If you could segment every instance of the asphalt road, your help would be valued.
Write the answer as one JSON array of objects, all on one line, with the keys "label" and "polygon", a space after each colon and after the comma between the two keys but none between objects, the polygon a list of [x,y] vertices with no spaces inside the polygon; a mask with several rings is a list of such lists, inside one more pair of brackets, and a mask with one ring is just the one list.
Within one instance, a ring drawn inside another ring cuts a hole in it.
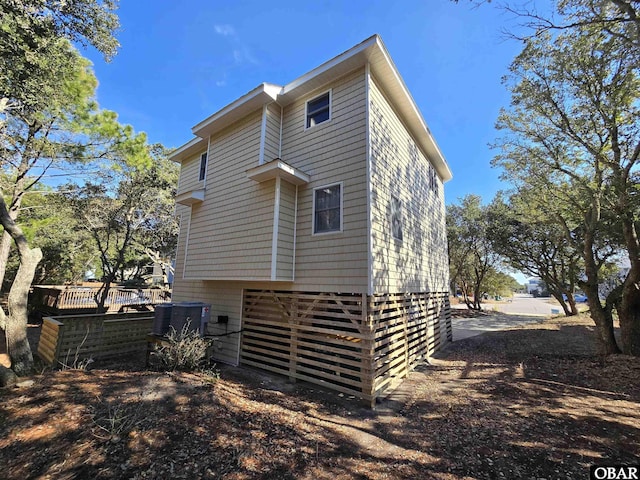
[{"label": "asphalt road", "polygon": [[[483,308],[487,314],[476,318],[457,318],[452,320],[453,340],[459,340],[491,331],[505,330],[520,325],[539,323],[552,314],[558,314],[562,312],[561,306],[548,303],[550,298],[534,298],[530,295],[522,294],[516,294],[511,302],[491,303],[483,304]],[[460,305],[452,305],[452,308],[468,309],[464,303]],[[492,316],[491,311],[506,313],[509,315]]]}]

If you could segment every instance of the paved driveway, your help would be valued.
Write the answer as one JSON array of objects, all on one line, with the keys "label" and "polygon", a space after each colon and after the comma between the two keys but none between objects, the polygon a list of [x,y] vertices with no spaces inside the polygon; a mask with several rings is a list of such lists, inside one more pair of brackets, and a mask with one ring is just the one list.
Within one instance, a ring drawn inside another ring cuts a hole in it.
[{"label": "paved driveway", "polygon": [[[508,329],[521,325],[539,323],[552,314],[557,314],[561,312],[559,305],[548,304],[549,298],[534,298],[530,295],[516,294],[511,302],[492,304],[483,304],[484,314],[475,318],[456,318],[452,319],[453,341],[459,340],[491,331],[496,331]],[[466,305],[451,305],[456,309],[467,309]],[[492,311],[504,313],[509,315],[491,315]]]},{"label": "paved driveway", "polygon": [[459,340],[491,331],[497,331],[509,329],[521,325],[533,324],[543,322],[546,317],[542,316],[508,315],[501,315],[496,313],[486,312],[486,315],[474,318],[456,318],[452,319],[452,325],[453,341]]}]

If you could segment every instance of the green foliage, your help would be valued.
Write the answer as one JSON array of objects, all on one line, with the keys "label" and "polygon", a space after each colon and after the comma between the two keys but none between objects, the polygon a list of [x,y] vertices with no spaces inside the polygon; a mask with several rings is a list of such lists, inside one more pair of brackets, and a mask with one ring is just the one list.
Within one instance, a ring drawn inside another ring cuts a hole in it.
[{"label": "green foliage", "polygon": [[447,206],[447,235],[449,251],[450,279],[454,291],[456,286],[461,290],[465,301],[469,308],[481,309],[480,301],[483,293],[483,283],[488,272],[500,265],[500,257],[494,252],[488,237],[489,220],[487,207],[482,205],[480,197],[475,195],[467,195],[461,201],[459,205],[454,204]]},{"label": "green foliage", "polygon": [[121,162],[118,169],[104,170],[89,183],[82,185],[68,185],[66,197],[80,225],[91,238],[104,279],[103,288],[97,297],[98,307],[102,307],[111,284],[118,279],[122,280],[123,269],[141,266],[150,263],[150,251],[162,258],[170,257],[175,249],[177,238],[177,223],[174,217],[173,189],[177,181],[177,167],[167,159],[165,149],[160,144],[148,147],[146,156],[151,160],[151,167],[127,161]]},{"label": "green foliage", "polygon": [[[51,170],[73,174],[88,172],[116,170],[122,173],[134,168],[143,170],[151,165],[151,160],[145,134],[136,134],[131,126],[119,124],[116,113],[100,109],[94,98],[97,82],[87,61],[65,39],[56,42],[59,47],[56,77],[60,79],[59,85],[49,95],[45,102],[37,102],[19,109],[11,109],[5,116],[5,128],[0,130],[0,163],[3,175],[0,184],[2,191],[8,198],[10,213],[16,221],[20,216],[25,195],[34,188],[41,185],[40,180]],[[45,251],[45,261],[52,260],[56,255],[52,252],[58,248],[58,257],[67,257],[65,261],[60,261],[53,270],[44,265],[39,269],[38,278],[52,280],[61,278],[53,271],[70,266],[69,276],[77,278],[77,262],[68,257],[78,258],[77,252],[86,250],[74,243],[73,239],[83,236],[70,233],[80,231],[74,228],[75,216],[71,215],[65,220],[59,215],[51,215],[58,220],[58,231],[49,223],[49,228],[40,230],[41,238],[35,244],[48,242],[49,252]],[[9,253],[9,243],[5,237],[0,253],[0,264],[6,264]],[[65,232],[69,235],[69,254],[64,254],[61,236]],[[65,206],[58,211],[69,213],[69,208]],[[0,267],[0,279],[4,278],[4,271]]]},{"label": "green foliage", "polygon": [[515,278],[503,272],[499,271],[494,268],[489,268],[484,277],[482,282],[481,291],[491,296],[497,296],[508,297],[512,296],[514,292],[522,287]]},{"label": "green foliage", "polygon": [[[497,126],[504,134],[496,144],[501,150],[494,163],[503,168],[505,178],[545,209],[548,218],[562,234],[570,250],[581,253],[585,280],[579,284],[588,296],[592,317],[596,323],[601,353],[617,352],[613,329],[612,312],[615,307],[619,313],[624,351],[640,355],[640,317],[637,313],[640,302],[640,291],[635,287],[640,279],[640,246],[636,229],[640,211],[638,200],[638,165],[640,154],[640,89],[638,47],[631,36],[640,25],[636,20],[630,21],[639,2],[592,0],[567,0],[559,3],[561,14],[569,27],[554,35],[547,29],[541,29],[525,43],[524,49],[513,62],[505,82],[512,93],[511,106],[500,114]],[[600,302],[601,271],[607,264],[612,251],[625,248],[632,265],[622,288],[611,291],[604,306]],[[626,8],[631,7],[625,14],[631,16],[610,22],[603,28],[601,18]]]},{"label": "green foliage", "polygon": [[49,98],[56,95],[64,84],[66,61],[63,54],[70,42],[93,46],[108,58],[114,54],[119,44],[112,34],[118,27],[118,18],[114,12],[118,2],[110,0],[70,0],[62,2],[57,0],[0,0],[0,99],[4,99],[6,108],[17,110],[25,110],[42,111]]},{"label": "green foliage", "polygon": [[[30,244],[42,250],[43,257],[37,268],[34,282],[42,284],[59,284],[70,282],[80,281],[96,255],[91,248],[90,239],[85,229],[80,227],[79,222],[70,206],[63,195],[55,191],[41,187],[42,192],[30,191],[24,198],[20,220],[25,234]],[[18,266],[17,253],[13,250],[9,258],[5,287],[8,288]]]},{"label": "green foliage", "polygon": [[[566,314],[578,314],[575,302],[570,301],[570,306],[566,305],[563,295],[571,298],[584,268],[581,251],[577,249],[574,244],[566,241],[564,229],[549,213],[555,207],[546,205],[543,198],[539,198],[538,191],[524,190],[512,194],[506,201],[501,195],[496,196],[489,208],[490,227],[488,231],[488,236],[494,250],[502,256],[513,269],[541,279],[548,287],[550,292],[560,303]],[[602,255],[606,253],[603,248]]]}]

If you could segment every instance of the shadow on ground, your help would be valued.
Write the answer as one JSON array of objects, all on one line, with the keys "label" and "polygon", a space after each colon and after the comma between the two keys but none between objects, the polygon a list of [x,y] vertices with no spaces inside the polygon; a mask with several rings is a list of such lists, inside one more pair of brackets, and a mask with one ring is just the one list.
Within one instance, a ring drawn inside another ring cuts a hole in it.
[{"label": "shadow on ground", "polygon": [[344,396],[249,369],[221,368],[219,379],[200,374],[151,372],[132,368],[123,371],[114,365],[88,372],[70,370],[41,376],[33,388],[0,392],[0,456],[4,478],[108,478],[331,479],[434,478],[438,479],[553,478],[586,478],[589,466],[597,462],[634,463],[640,453],[640,361],[625,356],[595,357],[590,324],[584,321],[552,321],[515,330],[493,332],[456,342],[410,374],[403,385],[371,412]]}]

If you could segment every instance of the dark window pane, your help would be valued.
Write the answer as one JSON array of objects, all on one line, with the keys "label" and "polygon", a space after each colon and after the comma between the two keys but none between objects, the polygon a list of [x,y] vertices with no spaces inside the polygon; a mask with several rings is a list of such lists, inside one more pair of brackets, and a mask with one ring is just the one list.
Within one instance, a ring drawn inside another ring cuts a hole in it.
[{"label": "dark window pane", "polygon": [[205,154],[202,154],[200,163],[199,180],[204,180],[206,172],[207,160],[207,153],[203,153]]},{"label": "dark window pane", "polygon": [[318,233],[334,231],[340,231],[340,209],[331,209],[318,212],[316,212],[315,223],[315,232]]},{"label": "dark window pane", "polygon": [[325,121],[329,120],[329,112],[328,108],[325,110],[317,113],[309,117],[308,126],[309,127],[319,124]]},{"label": "dark window pane", "polygon": [[306,126],[307,128],[329,120],[330,102],[330,96],[328,91],[327,93],[317,98],[312,100],[307,103],[307,111]]},{"label": "dark window pane", "polygon": [[333,186],[315,190],[314,232],[317,233],[336,231],[340,231],[341,199],[341,185],[335,185]]},{"label": "dark window pane", "polygon": [[328,107],[329,103],[329,93],[326,94],[316,99],[309,102],[308,103],[307,112],[312,113],[317,110],[321,109],[325,107]]}]

